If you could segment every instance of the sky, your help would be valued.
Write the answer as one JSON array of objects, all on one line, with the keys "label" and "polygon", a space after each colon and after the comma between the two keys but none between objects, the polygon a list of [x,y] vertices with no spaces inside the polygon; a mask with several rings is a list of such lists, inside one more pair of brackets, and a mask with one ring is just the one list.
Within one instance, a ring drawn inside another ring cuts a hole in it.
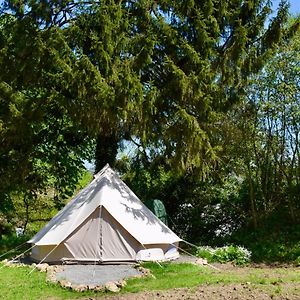
[{"label": "sky", "polygon": [[292,0],[291,2],[290,0],[291,7],[290,9],[292,13],[296,14],[300,14],[300,1],[298,0]]},{"label": "sky", "polygon": [[[300,13],[300,0],[291,0],[289,1],[290,3],[290,11],[292,15],[299,15]],[[279,4],[280,0],[273,0],[273,6],[277,8],[278,6],[278,2]]]}]

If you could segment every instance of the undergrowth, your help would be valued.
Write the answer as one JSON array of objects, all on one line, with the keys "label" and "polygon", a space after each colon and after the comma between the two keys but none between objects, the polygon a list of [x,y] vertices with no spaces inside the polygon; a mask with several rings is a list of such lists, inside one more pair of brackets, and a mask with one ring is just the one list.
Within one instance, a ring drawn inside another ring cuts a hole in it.
[{"label": "undergrowth", "polygon": [[275,224],[271,224],[255,230],[245,229],[235,233],[229,240],[232,243],[242,245],[252,252],[252,262],[277,263],[275,262],[284,263],[291,263],[300,264],[300,225]]},{"label": "undergrowth", "polygon": [[217,247],[201,246],[197,248],[196,255],[199,257],[207,259],[208,262],[216,262],[223,263],[232,262],[237,265],[243,265],[249,263],[251,259],[251,252],[245,248],[240,246],[230,245],[229,246]]},{"label": "undergrowth", "polygon": [[24,252],[24,251],[30,247],[30,245],[26,243],[29,240],[29,236],[25,235],[18,237],[14,234],[10,235],[2,235],[0,239],[0,261],[4,259],[13,257]]}]

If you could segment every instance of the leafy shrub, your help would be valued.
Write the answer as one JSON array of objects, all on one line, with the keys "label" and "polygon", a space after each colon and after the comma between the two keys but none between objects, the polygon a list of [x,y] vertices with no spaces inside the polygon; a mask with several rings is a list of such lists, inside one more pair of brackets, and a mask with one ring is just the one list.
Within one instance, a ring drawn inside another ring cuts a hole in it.
[{"label": "leafy shrub", "polygon": [[232,262],[238,265],[242,265],[250,262],[251,256],[251,252],[245,248],[240,246],[230,245],[231,246],[217,247],[214,248],[207,246],[198,247],[196,254],[199,257],[207,259],[208,262],[218,262],[223,263]]},{"label": "leafy shrub", "polygon": [[6,258],[9,258],[17,255],[21,253],[27,248],[28,248],[28,244],[26,244],[26,241],[29,240],[29,236],[25,235],[18,237],[14,234],[10,234],[12,235],[4,235],[0,236],[0,261]]},{"label": "leafy shrub", "polygon": [[300,261],[300,224],[297,225],[293,224],[284,224],[288,221],[278,217],[279,218],[265,221],[258,229],[254,230],[250,228],[245,228],[235,233],[227,239],[222,239],[222,244],[238,244],[242,245],[251,251],[251,260],[260,263],[272,263],[276,262],[285,263],[293,263],[298,264]]}]

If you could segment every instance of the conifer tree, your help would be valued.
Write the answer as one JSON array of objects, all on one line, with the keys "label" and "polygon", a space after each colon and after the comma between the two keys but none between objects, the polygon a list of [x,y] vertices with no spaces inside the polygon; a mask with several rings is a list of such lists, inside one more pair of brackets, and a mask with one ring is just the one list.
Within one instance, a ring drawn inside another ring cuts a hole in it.
[{"label": "conifer tree", "polygon": [[[288,4],[283,0],[275,17],[266,26],[271,10],[271,2],[266,0],[182,1],[166,0],[158,2],[153,0],[127,1],[100,0],[96,1],[19,1],[5,1],[1,15],[2,20],[9,18],[9,25],[2,27],[0,62],[2,71],[0,80],[4,86],[9,88],[17,100],[20,95],[29,101],[19,115],[28,126],[32,145],[37,145],[35,138],[37,134],[32,125],[37,121],[42,128],[49,114],[58,119],[67,118],[67,124],[72,124],[72,135],[76,138],[83,135],[97,140],[98,169],[105,163],[107,153],[111,153],[111,162],[115,159],[117,146],[124,139],[139,141],[144,148],[152,147],[170,163],[183,169],[196,167],[205,172],[217,156],[218,144],[210,144],[218,114],[227,110],[242,97],[247,78],[261,69],[283,37],[292,36],[297,27],[287,28],[285,24],[288,14]],[[6,109],[11,108],[11,99],[5,94],[3,99]],[[14,148],[7,143],[2,152],[6,155]],[[7,121],[5,112],[0,121],[7,127]],[[29,151],[25,160],[30,161],[34,151]],[[62,139],[70,146],[68,139]],[[49,143],[54,136],[49,135]],[[78,155],[82,155],[82,150],[78,150]],[[56,147],[57,154],[62,150]],[[9,164],[2,167],[8,170]]]},{"label": "conifer tree", "polygon": [[[289,38],[298,30],[299,22],[290,27],[285,26],[288,15],[288,5],[286,1],[282,1],[275,16],[269,21],[272,5],[270,1],[241,0],[215,1],[211,0],[197,1],[171,1],[149,2],[148,18],[142,18],[140,28],[146,27],[155,40],[151,50],[151,62],[144,67],[142,73],[142,81],[156,91],[154,101],[154,112],[148,123],[144,123],[147,139],[156,143],[156,147],[162,145],[163,155],[168,160],[175,162],[176,166],[181,165],[185,168],[199,167],[203,171],[207,170],[218,154],[218,144],[211,144],[211,137],[214,133],[214,124],[218,119],[217,115],[228,110],[243,97],[248,78],[254,73],[258,72],[275,52],[283,37]],[[148,20],[147,27],[143,24]]]}]

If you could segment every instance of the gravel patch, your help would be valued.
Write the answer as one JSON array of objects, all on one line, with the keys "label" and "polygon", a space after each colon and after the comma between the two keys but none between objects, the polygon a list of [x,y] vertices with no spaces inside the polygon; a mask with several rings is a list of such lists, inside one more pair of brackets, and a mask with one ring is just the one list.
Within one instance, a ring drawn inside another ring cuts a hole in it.
[{"label": "gravel patch", "polygon": [[103,285],[109,282],[116,281],[143,274],[141,273],[131,265],[64,265],[62,271],[57,272],[55,276],[57,280],[65,280],[75,285]]}]

